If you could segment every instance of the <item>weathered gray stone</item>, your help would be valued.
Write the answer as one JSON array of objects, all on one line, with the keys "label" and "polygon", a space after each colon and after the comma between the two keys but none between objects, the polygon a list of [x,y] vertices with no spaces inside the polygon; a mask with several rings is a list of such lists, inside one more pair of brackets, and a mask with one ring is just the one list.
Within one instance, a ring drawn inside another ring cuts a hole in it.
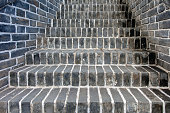
[{"label": "weathered gray stone", "polygon": [[79,86],[79,81],[80,83],[79,79],[80,75],[79,77],[80,73],[79,74],[80,70],[80,66],[76,65],[75,65],[73,70],[72,73],[72,86]]},{"label": "weathered gray stone", "polygon": [[127,102],[128,102],[126,105],[126,112],[129,113],[133,113],[131,112],[136,113],[137,113],[137,103],[130,93],[125,89],[123,88],[121,89],[120,90],[120,91],[124,97],[126,101]]},{"label": "weathered gray stone", "polygon": [[116,66],[111,66],[112,69],[115,73],[115,79],[114,77],[115,84],[113,85],[118,86],[122,86],[123,85],[122,81],[123,79],[122,75],[123,77],[121,70]]},{"label": "weathered gray stone", "polygon": [[97,88],[91,88],[89,89],[90,93],[90,112],[95,113],[99,113],[100,111],[99,97],[98,90]]},{"label": "weathered gray stone", "polygon": [[102,100],[102,112],[107,113],[112,113],[112,108],[113,110],[112,105],[111,99],[107,91],[107,89],[103,88],[101,88],[100,91],[101,96]]},{"label": "weathered gray stone", "polygon": [[124,83],[123,82],[124,86],[131,86],[131,72],[124,66],[119,66],[119,67],[123,72],[123,81]]},{"label": "weathered gray stone", "polygon": [[54,113],[54,101],[59,93],[60,89],[59,88],[55,88],[53,89],[52,89],[50,93],[46,99],[45,98],[44,105],[44,112],[47,113]]},{"label": "weathered gray stone", "polygon": [[77,104],[76,105],[77,93],[78,89],[76,88],[70,88],[70,89],[67,100],[66,107],[66,113],[75,113]]},{"label": "weathered gray stone", "polygon": [[96,86],[96,71],[94,66],[89,66],[89,86]]},{"label": "weathered gray stone", "polygon": [[79,98],[78,103],[78,112],[83,113],[87,113],[88,111],[87,97],[87,88],[80,88]]},{"label": "weathered gray stone", "polygon": [[112,97],[114,101],[114,105],[115,103],[114,108],[114,112],[117,113],[124,113],[124,103],[118,91],[117,90],[117,89],[110,88],[110,90]]},{"label": "weathered gray stone", "polygon": [[135,97],[138,101],[138,112],[142,113],[143,112],[148,113],[152,110],[151,109],[148,105],[149,105],[149,101],[136,89],[135,88],[131,88],[130,90],[131,92]]},{"label": "weathered gray stone", "polygon": [[20,111],[20,107],[19,103],[23,97],[29,93],[32,89],[27,89],[25,90],[14,98],[9,101],[9,106],[8,104],[9,108],[9,112],[14,113],[16,113]]},{"label": "weathered gray stone", "polygon": [[54,84],[55,86],[59,86],[63,84],[62,79],[62,73],[65,68],[65,65],[61,65],[55,70],[54,75]]},{"label": "weathered gray stone", "polygon": [[103,67],[101,66],[96,66],[97,76],[98,80],[97,78],[97,85],[100,86],[104,86],[105,84],[105,80]]},{"label": "weathered gray stone", "polygon": [[73,67],[74,66],[69,65],[67,66],[66,67],[63,73],[63,85],[67,86],[71,84],[70,83],[71,71]]},{"label": "weathered gray stone", "polygon": [[68,94],[68,89],[67,88],[63,88],[60,93],[56,101],[56,107],[55,111],[59,113],[61,113],[65,112],[64,108],[67,94]]},{"label": "weathered gray stone", "polygon": [[141,89],[140,90],[151,100],[152,104],[152,109],[151,107],[152,111],[153,112],[162,113],[163,111],[163,104],[159,98],[155,96],[152,92],[147,89],[143,89],[145,88]]}]

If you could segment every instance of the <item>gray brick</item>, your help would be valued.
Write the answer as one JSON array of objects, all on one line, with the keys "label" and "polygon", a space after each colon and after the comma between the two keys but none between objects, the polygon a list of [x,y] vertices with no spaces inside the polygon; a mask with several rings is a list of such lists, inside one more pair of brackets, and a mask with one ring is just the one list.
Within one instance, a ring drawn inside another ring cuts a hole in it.
[{"label": "gray brick", "polygon": [[33,100],[31,104],[32,104],[32,108],[31,112],[36,112],[34,113],[38,112],[42,112],[42,106],[43,108],[41,101],[42,103],[42,101],[48,93],[50,90],[49,88],[46,88],[42,90],[40,94],[38,94],[36,98]]},{"label": "gray brick", "polygon": [[134,67],[139,71],[140,71],[141,75],[141,86],[149,86],[149,73],[145,70],[142,68],[138,66]]},{"label": "gray brick", "polygon": [[167,12],[164,12],[156,16],[157,23],[159,21],[166,20],[170,19],[170,15],[169,17],[170,13],[170,11],[165,11]]},{"label": "gray brick", "polygon": [[21,10],[22,9],[17,9],[16,12],[17,16],[25,17],[25,11]]},{"label": "gray brick", "polygon": [[111,56],[110,53],[105,53],[104,56],[104,63],[106,64],[110,64],[111,60]]},{"label": "gray brick", "polygon": [[119,66],[119,67],[123,72],[123,78],[124,86],[131,86],[131,72],[124,66]]},{"label": "gray brick", "polygon": [[0,70],[4,69],[8,67],[10,67],[16,65],[16,59],[11,59],[0,63]]},{"label": "gray brick", "polygon": [[110,88],[111,95],[114,101],[114,105],[115,103],[114,108],[115,106],[114,112],[116,112],[123,113],[124,111],[124,103],[119,93],[116,89]]},{"label": "gray brick", "polygon": [[27,81],[28,83],[27,78],[27,72],[32,69],[36,67],[34,66],[30,66],[32,67],[27,67],[29,68],[25,69],[24,70],[19,72],[18,75],[19,82],[19,86],[27,86]]},{"label": "gray brick", "polygon": [[90,112],[96,113],[100,112],[100,108],[99,99],[98,89],[96,88],[91,88],[89,89],[90,95]]},{"label": "gray brick", "polygon": [[120,53],[119,62],[119,64],[126,64],[126,54],[124,53]]},{"label": "gray brick", "polygon": [[28,10],[29,9],[29,5],[28,4],[21,1],[16,1],[15,3],[14,1],[14,6]]},{"label": "gray brick", "polygon": [[[121,90],[120,88],[120,91],[124,97],[125,99],[128,103],[126,107],[126,111],[128,112],[132,112],[137,113],[137,103],[133,97],[126,89],[122,88]],[[129,108],[130,108],[130,109],[129,110]]]},{"label": "gray brick", "polygon": [[127,68],[131,73],[132,71],[132,86],[138,87],[139,85],[140,87],[140,80],[141,76],[140,78],[140,72],[133,67],[131,66],[127,66]]},{"label": "gray brick", "polygon": [[159,28],[162,29],[169,29],[170,27],[170,21],[164,21],[159,23]]},{"label": "gray brick", "polygon": [[122,75],[123,77],[121,70],[116,66],[111,66],[112,69],[115,73],[115,81],[114,79],[115,83],[114,85],[117,86],[122,86],[123,85],[122,80],[123,82],[123,78]]},{"label": "gray brick", "polygon": [[25,33],[25,27],[21,26],[18,26],[17,29],[17,33]]},{"label": "gray brick", "polygon": [[10,41],[10,35],[8,34],[1,34],[0,37],[0,42]]},{"label": "gray brick", "polygon": [[45,98],[44,105],[44,112],[47,113],[53,113],[54,111],[54,101],[59,93],[60,89],[59,88],[56,88],[52,89],[52,90],[46,99]]},{"label": "gray brick", "polygon": [[45,80],[46,86],[53,86],[54,82],[53,84],[54,81],[53,80],[53,74],[54,70],[58,67],[57,66],[53,66],[51,67],[46,71]]},{"label": "gray brick", "polygon": [[47,60],[46,59],[46,54],[47,53],[43,52],[41,53],[40,54],[40,60],[41,64],[46,64]]},{"label": "gray brick", "polygon": [[160,76],[160,86],[164,87],[168,87],[168,73],[159,68],[155,66],[152,66],[150,67],[159,72]]},{"label": "gray brick", "polygon": [[70,88],[70,89],[67,100],[66,107],[66,113],[75,113],[77,104],[76,105],[77,93],[78,89],[76,88]]},{"label": "gray brick", "polygon": [[60,113],[65,112],[64,108],[67,95],[69,92],[67,88],[63,88],[60,93],[56,101],[56,110],[55,108],[56,112],[58,112]]},{"label": "gray brick", "polygon": [[9,112],[19,112],[19,110],[20,112],[19,103],[23,97],[29,93],[32,89],[27,89],[25,90],[21,93],[11,100],[9,102],[9,106],[8,104],[9,108]]},{"label": "gray brick", "polygon": [[28,86],[36,86],[36,74],[35,73],[41,69],[42,67],[43,69],[43,66],[39,66],[35,68],[28,72]]},{"label": "gray brick", "polygon": [[3,52],[5,53],[0,53],[0,61],[3,60],[10,58],[9,57],[9,52]]},{"label": "gray brick", "polygon": [[14,24],[27,25],[28,27],[29,23],[29,20],[27,19],[20,18],[16,18],[12,17],[12,24]]},{"label": "gray brick", "polygon": [[96,66],[97,76],[97,85],[100,86],[104,86],[105,84],[104,71],[102,66]]},{"label": "gray brick", "polygon": [[102,112],[107,113],[112,113],[112,104],[111,99],[107,91],[108,90],[104,88],[100,88],[100,91],[102,100],[102,104],[103,108],[102,106]]},{"label": "gray brick", "polygon": [[88,96],[87,92],[87,88],[80,88],[79,98],[78,103],[78,112],[82,113],[86,113],[88,110],[87,97]]},{"label": "gray brick", "polygon": [[160,84],[160,75],[154,70],[153,69],[146,66],[143,66],[143,68],[147,70],[150,74],[151,78],[150,76],[150,84],[153,86],[159,86]]},{"label": "gray brick", "polygon": [[99,52],[101,51],[97,52],[97,57],[96,55],[97,59],[97,64],[103,64],[103,59],[104,55],[103,57],[103,52]]},{"label": "gray brick", "polygon": [[0,32],[2,32],[15,33],[16,31],[16,29],[14,25],[8,25],[0,24]]},{"label": "gray brick", "polygon": [[155,96],[152,92],[147,89],[139,89],[151,100],[152,104],[152,109],[151,107],[152,111],[152,112],[156,112],[160,113],[163,112],[163,104],[158,97]]},{"label": "gray brick", "polygon": [[49,68],[51,66],[47,66],[41,69],[37,72],[37,78],[36,83],[37,81],[37,86],[44,86],[45,84],[45,80],[44,82],[45,78],[44,80],[45,76],[45,75],[44,71],[45,73]]},{"label": "gray brick", "polygon": [[82,65],[80,74],[81,76],[81,86],[89,85],[88,84],[88,66],[83,66]]},{"label": "gray brick", "polygon": [[38,94],[41,90],[42,89],[38,88],[36,89],[35,89],[25,98],[21,101],[21,112],[24,113],[30,113],[31,111],[31,107],[30,103],[37,94],[38,96]]},{"label": "gray brick", "polygon": [[67,48],[71,49],[72,47],[72,38],[67,38]]},{"label": "gray brick", "polygon": [[57,69],[56,71],[55,69],[54,76],[54,84],[55,86],[59,86],[62,85],[62,71],[64,70],[65,66],[64,65],[60,65]]},{"label": "gray brick", "polygon": [[7,94],[8,94],[16,89],[12,88],[8,88],[6,89],[1,92],[0,93],[0,98],[2,98]]},{"label": "gray brick", "polygon": [[72,85],[75,86],[79,86],[79,78],[80,66],[75,65],[73,70],[72,73]]},{"label": "gray brick", "polygon": [[81,53],[80,52],[76,52],[75,56],[76,54],[75,59],[75,64],[81,64],[82,59],[81,58]]},{"label": "gray brick", "polygon": [[9,23],[10,23],[10,17],[2,14],[0,14],[0,22]]},{"label": "gray brick", "polygon": [[39,15],[35,14],[29,12],[26,12],[26,17],[30,19],[37,20],[38,20],[38,16]]},{"label": "gray brick", "polygon": [[71,71],[73,67],[74,66],[68,65],[65,69],[63,73],[63,85],[67,86],[71,84],[70,81],[71,75]]},{"label": "gray brick", "polygon": [[0,100],[0,111],[1,113],[5,113],[8,112],[8,100],[12,99],[14,95],[16,95],[22,92],[24,90],[20,88],[15,90],[14,91],[7,95],[3,98]]},{"label": "gray brick", "polygon": [[151,109],[150,109],[149,105],[148,107],[149,102],[137,89],[131,88],[130,90],[131,92],[135,97],[138,101],[138,112],[144,112],[149,113]]},{"label": "gray brick", "polygon": [[89,85],[92,86],[96,86],[96,81],[97,83],[96,76],[96,71],[94,66],[89,66]]}]

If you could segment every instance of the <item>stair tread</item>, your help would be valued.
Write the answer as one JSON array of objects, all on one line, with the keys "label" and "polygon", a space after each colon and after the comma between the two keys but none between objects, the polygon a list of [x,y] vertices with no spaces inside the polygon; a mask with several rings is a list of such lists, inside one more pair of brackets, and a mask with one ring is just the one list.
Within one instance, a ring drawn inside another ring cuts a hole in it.
[{"label": "stair tread", "polygon": [[[7,88],[0,92],[2,94],[9,92],[0,98],[0,108],[5,111],[10,110],[10,112],[18,111],[18,112],[23,110],[34,111],[42,112],[44,109],[47,113],[48,110],[62,111],[66,109],[67,110],[80,111],[84,109],[87,111],[88,107],[91,112],[96,110],[100,111],[101,110],[107,112],[112,111],[114,105],[114,110],[118,110],[122,109],[123,110],[125,109],[130,112],[135,112],[143,110],[148,113],[152,108],[148,105],[152,102],[151,107],[155,108],[158,107],[160,112],[163,112],[163,109],[165,106],[162,104],[166,103],[166,107],[169,107],[170,107],[170,96],[167,95],[170,93],[170,90],[166,88],[167,89],[155,88],[123,88],[117,87],[119,88],[103,87],[54,87],[52,88]],[[9,110],[7,106],[3,107],[1,106],[6,105],[9,103]],[[32,106],[32,110],[31,108],[30,106]],[[126,105],[126,107],[123,106]],[[75,108],[78,107],[77,109]],[[128,108],[130,107],[131,109]]]}]

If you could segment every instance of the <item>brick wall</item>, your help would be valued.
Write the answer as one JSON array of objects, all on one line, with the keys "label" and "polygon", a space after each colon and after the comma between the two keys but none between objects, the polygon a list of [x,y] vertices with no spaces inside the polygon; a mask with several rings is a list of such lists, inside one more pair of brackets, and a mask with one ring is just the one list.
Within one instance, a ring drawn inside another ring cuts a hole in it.
[{"label": "brick wall", "polygon": [[[36,38],[39,37],[44,37],[45,35],[45,29],[46,27],[51,25],[52,18],[53,19],[54,19],[56,15],[56,11],[58,10],[58,4],[63,1],[59,0],[1,0],[0,3],[0,55],[0,88],[7,86],[8,82],[8,71],[24,64],[24,53],[30,50],[32,50],[36,48]],[[14,1],[14,3],[11,2]]]},{"label": "brick wall", "polygon": [[141,30],[141,36],[146,37],[148,37],[149,43],[149,50],[157,53],[157,58],[158,56],[157,63],[157,64],[169,71],[170,71],[170,1],[168,0],[128,0],[129,6],[133,13],[133,17],[136,18],[137,24],[137,25]]}]

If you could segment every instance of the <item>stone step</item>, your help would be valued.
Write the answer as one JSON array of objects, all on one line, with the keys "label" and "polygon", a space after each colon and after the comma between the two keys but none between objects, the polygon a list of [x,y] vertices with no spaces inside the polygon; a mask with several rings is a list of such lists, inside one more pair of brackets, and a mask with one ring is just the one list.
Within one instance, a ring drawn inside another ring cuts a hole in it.
[{"label": "stone step", "polygon": [[[128,14],[128,5],[126,4],[63,4],[65,5],[60,5],[61,11],[64,12],[85,12],[89,11],[98,12],[127,12]],[[57,14],[60,14],[58,11]]]},{"label": "stone step", "polygon": [[96,49],[59,49],[61,50],[53,49],[40,49],[38,50],[30,51],[26,53],[26,59],[25,57],[26,63],[26,64],[30,65],[35,64],[35,65],[42,64],[85,64],[94,65],[101,64],[99,65],[106,64],[150,64],[148,63],[153,64],[155,63],[155,58],[156,58],[155,54],[150,53],[146,51],[139,51],[121,50],[114,50]]},{"label": "stone step", "polygon": [[[170,94],[169,96],[170,91],[169,89],[149,88],[117,88],[95,87],[72,87],[66,88],[59,87],[57,88],[17,88],[13,89],[9,88],[4,90],[0,92],[0,94],[4,94],[4,92],[9,92],[0,98],[0,112],[3,113],[59,113],[169,113],[170,111]],[[166,92],[163,91],[166,90]]]},{"label": "stone step", "polygon": [[122,19],[126,20],[128,19],[132,19],[132,14],[131,12],[123,11],[90,11],[90,9],[87,9],[87,11],[76,11],[77,10],[79,9],[76,9],[75,11],[62,11],[57,13],[57,15],[56,19],[87,19],[85,20],[92,19],[96,19],[94,20],[101,19],[107,19],[105,20],[112,19]]},{"label": "stone step", "polygon": [[118,50],[122,49],[139,50],[146,50],[148,45],[148,40],[147,42],[146,38],[140,38],[134,37],[130,38],[124,37],[115,38],[111,37],[101,37],[95,38],[91,37],[77,37],[73,38],[67,37],[47,37],[45,38],[38,38],[37,41],[37,48],[43,48],[60,49],[108,49],[113,50],[118,49]]},{"label": "stone step", "polygon": [[60,7],[62,11],[74,11],[76,9],[80,9],[77,11],[86,11],[83,9],[87,9],[87,8],[91,10],[89,11],[128,11],[128,5],[126,4],[120,4],[112,3],[102,4],[94,3],[96,4],[91,3],[87,4],[78,3],[74,4],[68,4],[64,3],[66,4],[61,4]]},{"label": "stone step", "polygon": [[131,29],[135,29],[135,20],[133,19],[86,19],[82,18],[84,19],[61,19],[53,20],[52,26],[51,27],[63,28],[71,29],[72,28],[83,29],[87,28],[96,29],[97,31],[102,28],[109,29],[115,30],[119,31],[116,29],[120,28],[118,29],[124,29],[126,30]]},{"label": "stone step", "polygon": [[[141,38],[140,35],[141,34],[139,29],[127,28],[110,28],[112,27],[106,28],[108,27],[102,28],[82,28],[66,27],[57,27],[59,28],[53,27],[48,27],[50,28],[46,28],[46,37],[71,37],[76,38],[78,37],[87,38],[85,37],[90,38],[96,38],[96,39],[101,37],[102,38],[109,38],[107,37],[114,38],[132,38],[136,37]],[[118,25],[122,25],[124,24],[120,24]],[[108,25],[107,23],[106,25]]]},{"label": "stone step", "polygon": [[30,66],[25,66],[11,71],[9,80],[10,86],[23,87],[29,86],[30,87],[34,87],[55,86],[104,86],[125,87],[168,87],[168,83],[169,77],[168,73],[161,69],[155,66],[132,66],[134,65],[129,66],[104,65],[72,65],[43,65],[35,66],[37,65],[34,65]]},{"label": "stone step", "polygon": [[104,4],[102,5],[109,4],[118,4],[116,5],[123,4],[121,5],[126,4],[127,1],[125,0],[66,0],[62,3],[67,4]]}]

